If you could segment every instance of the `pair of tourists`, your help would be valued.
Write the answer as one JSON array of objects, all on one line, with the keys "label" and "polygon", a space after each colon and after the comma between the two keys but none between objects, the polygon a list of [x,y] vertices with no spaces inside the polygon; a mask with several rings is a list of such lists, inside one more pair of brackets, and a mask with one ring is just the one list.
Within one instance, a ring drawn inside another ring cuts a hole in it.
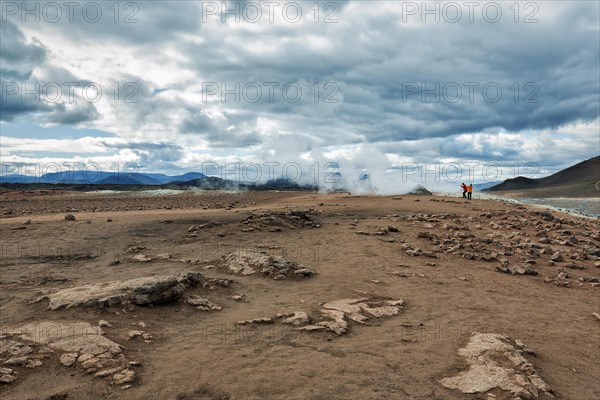
[{"label": "pair of tourists", "polygon": [[474,185],[470,184],[468,186],[464,183],[462,183],[461,187],[463,190],[463,198],[468,198],[469,200],[472,198],[473,186]]}]

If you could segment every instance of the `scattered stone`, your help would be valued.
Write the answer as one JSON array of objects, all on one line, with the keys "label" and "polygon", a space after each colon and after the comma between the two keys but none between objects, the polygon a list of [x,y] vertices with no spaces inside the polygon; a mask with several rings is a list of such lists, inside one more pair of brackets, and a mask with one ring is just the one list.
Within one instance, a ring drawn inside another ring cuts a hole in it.
[{"label": "scattered stone", "polygon": [[561,252],[556,251],[551,257],[551,261],[555,262],[559,262],[563,261],[563,257],[561,253]]},{"label": "scattered stone", "polygon": [[158,259],[163,259],[165,260],[172,259],[172,255],[169,253],[161,253],[155,256]]},{"label": "scattered stone", "polygon": [[38,354],[43,355],[48,355],[56,353],[51,349],[47,347],[40,347],[38,350]]},{"label": "scattered stone", "polygon": [[[2,342],[1,348],[8,348],[7,353],[14,357],[19,357],[27,355],[33,352],[33,348],[26,344],[10,340]],[[0,353],[5,353],[2,350]]]},{"label": "scattered stone", "polygon": [[207,311],[218,311],[223,310],[221,306],[205,298],[202,298],[197,295],[193,295],[185,301],[189,304],[196,307],[198,310]]},{"label": "scattered stone", "polygon": [[35,301],[39,301],[45,298],[49,299],[49,309],[54,310],[79,306],[98,307],[112,306],[118,304],[132,303],[137,305],[156,304],[174,301],[182,297],[185,290],[190,287],[198,285],[205,280],[200,272],[180,272],[172,275],[143,277],[126,280],[103,283],[91,284],[64,289],[57,292],[40,297]]},{"label": "scattered stone", "polygon": [[464,393],[483,393],[494,389],[498,389],[510,392],[515,399],[538,399],[541,393],[553,399],[552,390],[549,386],[539,375],[535,368],[524,356],[525,350],[507,336],[490,333],[482,333],[474,332],[465,347],[458,350],[458,354],[466,358],[469,368],[459,373],[455,376],[441,379],[439,383],[450,389],[457,389]]},{"label": "scattered stone", "polygon": [[549,212],[545,211],[543,212],[537,212],[535,213],[539,215],[546,221],[550,221],[554,220],[554,216]]},{"label": "scattered stone", "polygon": [[144,245],[135,245],[127,248],[126,251],[128,253],[139,253],[139,250],[142,250],[146,248]]},{"label": "scattered stone", "polygon": [[27,219],[27,220],[23,222],[23,225],[29,225],[33,222],[32,221],[31,219]]},{"label": "scattered stone", "polygon": [[138,330],[130,330],[128,333],[128,339],[130,339],[130,340],[142,335],[145,332]]},{"label": "scattered stone", "polygon": [[66,353],[60,356],[60,362],[64,365],[68,367],[73,365],[77,360],[78,356],[78,353]]},{"label": "scattered stone", "polygon": [[80,356],[79,356],[77,360],[79,363],[83,363],[95,357],[94,356],[94,355],[89,353],[85,353]]},{"label": "scattered stone", "polygon": [[94,374],[94,376],[99,378],[104,377],[106,377],[115,373],[124,369],[121,367],[115,367],[113,368],[107,369],[99,371]]},{"label": "scattered stone", "polygon": [[243,294],[241,295],[236,295],[232,296],[232,299],[237,301],[241,301],[242,300],[244,295]]},{"label": "scattered stone", "polygon": [[238,321],[236,324],[239,325],[258,324],[270,324],[275,323],[273,319],[269,317],[265,317],[263,318],[257,318],[255,319]]},{"label": "scattered stone", "polygon": [[29,357],[25,356],[21,356],[19,357],[14,357],[10,358],[3,363],[5,365],[21,366],[25,366],[28,361],[29,361]]},{"label": "scattered stone", "polygon": [[14,382],[17,378],[15,375],[5,374],[0,376],[0,383],[8,384]]},{"label": "scattered stone", "polygon": [[547,283],[552,283],[556,285],[557,286],[566,287],[570,287],[570,282],[568,281],[569,275],[565,272],[561,270],[560,269],[556,276],[553,276],[545,278],[544,281]]},{"label": "scattered stone", "polygon": [[366,323],[369,319],[368,315],[375,318],[398,315],[403,308],[404,300],[372,301],[365,298],[359,299],[344,299],[326,303],[321,310],[321,314],[328,320],[319,322],[313,325],[305,326],[298,329],[303,330],[311,331],[316,330],[328,330],[340,335],[346,333],[348,329],[348,325],[347,318],[360,323]]},{"label": "scattered stone", "polygon": [[594,316],[600,321],[600,315],[599,313],[595,313],[595,312],[591,314]]},{"label": "scattered stone", "polygon": [[100,327],[109,327],[109,328],[113,326],[105,320],[99,320],[98,325]]},{"label": "scattered stone", "polygon": [[313,275],[314,273],[314,271],[308,268],[302,268],[294,271],[294,274],[299,276],[303,276],[307,277]]},{"label": "scattered stone", "polygon": [[579,269],[581,270],[586,268],[582,265],[579,265],[572,261],[568,264],[567,263],[567,267],[571,269]]},{"label": "scattered stone", "polygon": [[213,279],[209,279],[209,282],[223,287],[227,287],[230,285],[231,281],[232,280],[227,279],[223,279],[211,278]]},{"label": "scattered stone", "polygon": [[131,258],[132,261],[141,262],[148,262],[152,261],[152,258],[149,256],[142,254],[138,254],[132,257]]},{"label": "scattered stone", "polygon": [[120,385],[125,383],[129,383],[134,381],[136,377],[136,375],[134,371],[129,369],[125,369],[113,375],[113,380],[115,384]]},{"label": "scattered stone", "polygon": [[501,265],[496,267],[496,271],[509,274],[518,275],[538,275],[538,272],[532,269],[529,265],[521,266],[506,266],[505,264],[501,264]]},{"label": "scattered stone", "polygon": [[305,312],[301,311],[296,311],[290,316],[282,321],[285,325],[286,324],[297,326],[305,324],[309,322],[309,318],[307,314]]},{"label": "scattered stone", "polygon": [[65,220],[70,221],[75,221],[76,219],[76,217],[72,214],[66,214],[64,218]]},{"label": "scattered stone", "polygon": [[42,365],[44,363],[40,360],[34,359],[30,359],[25,363],[25,367],[30,369],[35,368]]},{"label": "scattered stone", "polygon": [[579,277],[577,280],[581,282],[586,282],[597,283],[599,282],[599,278],[597,277],[587,276],[583,276],[585,277]]}]

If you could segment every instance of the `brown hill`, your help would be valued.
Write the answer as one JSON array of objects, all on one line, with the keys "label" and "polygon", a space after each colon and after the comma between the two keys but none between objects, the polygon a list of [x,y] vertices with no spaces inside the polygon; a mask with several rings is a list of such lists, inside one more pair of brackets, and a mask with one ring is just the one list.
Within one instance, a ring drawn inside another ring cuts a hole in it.
[{"label": "brown hill", "polygon": [[596,197],[600,196],[600,156],[598,156],[582,162],[544,178],[536,179],[532,179],[521,177],[506,180],[502,183],[485,190],[491,192],[518,197]]}]

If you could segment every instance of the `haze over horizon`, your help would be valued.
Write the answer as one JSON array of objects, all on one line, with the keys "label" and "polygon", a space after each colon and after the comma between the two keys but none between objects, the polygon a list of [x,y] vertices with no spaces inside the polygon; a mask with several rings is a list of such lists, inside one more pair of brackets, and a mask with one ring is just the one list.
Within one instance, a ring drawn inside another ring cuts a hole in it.
[{"label": "haze over horizon", "polygon": [[[58,2],[32,2],[30,10],[23,10],[20,2],[2,1],[1,38],[0,155],[4,174],[16,165],[67,165],[134,166],[139,172],[177,174],[202,170],[213,162],[235,171],[235,165],[261,165],[265,174],[272,165],[274,177],[283,175],[286,164],[298,164],[303,181],[313,181],[317,168],[319,181],[335,170],[355,181],[367,173],[380,191],[396,192],[424,182],[420,173],[401,180],[402,171],[421,164],[431,172],[456,178],[456,164],[462,169],[463,179],[472,167],[474,182],[499,181],[521,175],[543,177],[600,154],[600,6],[598,2],[521,2],[518,7],[505,2],[479,2],[471,9],[466,2],[439,3],[395,2],[280,2],[279,6],[262,2],[79,2],[73,10]],[[443,179],[433,185],[455,187]]]}]

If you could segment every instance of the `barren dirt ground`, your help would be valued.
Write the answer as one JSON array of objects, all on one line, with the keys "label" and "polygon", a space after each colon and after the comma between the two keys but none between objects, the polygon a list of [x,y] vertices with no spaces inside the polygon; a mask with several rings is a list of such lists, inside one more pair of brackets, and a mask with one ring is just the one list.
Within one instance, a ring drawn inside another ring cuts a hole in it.
[{"label": "barren dirt ground", "polygon": [[[600,399],[600,319],[592,314],[600,312],[599,262],[600,228],[597,221],[503,202],[424,196],[375,197],[288,192],[217,193],[150,197],[128,194],[12,193],[1,196],[0,340],[21,342],[16,348],[5,344],[0,350],[0,364],[11,383],[0,383],[1,399],[413,399],[512,399],[512,391],[495,388],[486,393],[469,394],[442,386],[440,379],[455,376],[470,366],[458,351],[468,343],[472,332],[497,333],[522,341],[536,353],[525,356],[559,399],[586,400]],[[96,377],[98,369],[60,363],[62,352],[14,335],[15,329],[29,323],[83,321],[97,327],[101,319],[110,324],[101,328],[105,337],[119,344],[135,375],[128,384],[115,384],[115,377]],[[168,275],[182,271],[201,272],[204,277],[232,280],[227,287],[214,284],[187,288],[180,300],[154,305],[117,304],[104,307],[86,305],[50,311],[47,298],[33,303],[36,298],[70,287],[150,276]],[[348,331],[341,335],[325,330],[298,330],[298,326],[284,324],[276,315],[305,311],[313,324],[323,321],[322,305],[333,300],[362,298],[372,300],[405,300],[399,315],[375,318],[370,314],[364,323],[348,320]],[[223,266],[223,256],[233,251],[250,252],[264,251],[316,270],[315,275],[274,280],[262,274],[238,275]],[[194,294],[220,305],[222,310],[202,311],[184,301]],[[272,318],[274,323],[235,323],[256,318]],[[24,358],[7,364],[10,358],[25,353]],[[74,214],[75,221],[66,220],[64,214]],[[540,399],[550,398],[548,393],[538,393]],[[131,330],[147,333],[145,339]]]}]

